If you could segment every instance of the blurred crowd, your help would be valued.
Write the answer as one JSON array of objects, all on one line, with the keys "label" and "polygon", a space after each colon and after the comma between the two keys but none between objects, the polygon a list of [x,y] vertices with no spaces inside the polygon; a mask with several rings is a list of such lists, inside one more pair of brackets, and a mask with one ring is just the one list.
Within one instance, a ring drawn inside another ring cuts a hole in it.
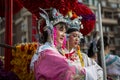
[{"label": "blurred crowd", "polygon": [[[106,34],[104,37],[103,35],[104,49],[105,61],[106,65],[105,63],[106,67],[107,75],[108,80],[120,80],[120,57],[118,55],[114,55],[111,51],[110,49],[110,45],[108,44],[110,44],[110,40],[108,36]],[[92,36],[92,40],[90,41],[88,47],[87,52],[85,52],[88,56],[89,57],[96,61],[100,66],[102,66],[102,62],[101,62],[103,58],[101,58],[100,54],[101,56],[101,41],[100,34],[97,30],[93,35],[90,36]]]}]

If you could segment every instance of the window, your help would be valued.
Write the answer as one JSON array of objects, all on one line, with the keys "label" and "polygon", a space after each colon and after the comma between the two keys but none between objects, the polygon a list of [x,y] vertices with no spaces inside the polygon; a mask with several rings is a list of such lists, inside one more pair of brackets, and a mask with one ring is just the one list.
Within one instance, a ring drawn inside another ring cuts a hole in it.
[{"label": "window", "polygon": [[109,12],[105,11],[104,14],[105,18],[112,18],[112,12]]},{"label": "window", "polygon": [[110,7],[115,8],[117,8],[117,4],[115,3],[110,3]]},{"label": "window", "polygon": [[89,4],[95,6],[97,6],[97,2],[98,4],[97,0],[89,0]]},{"label": "window", "polygon": [[27,40],[25,36],[22,36],[21,40],[23,40],[21,41],[25,43]]},{"label": "window", "polygon": [[95,0],[92,0],[92,5],[95,5]]},{"label": "window", "polygon": [[106,1],[101,1],[101,5],[104,7],[106,7]]},{"label": "window", "polygon": [[118,4],[118,8],[120,8],[120,4]]},{"label": "window", "polygon": [[23,22],[21,25],[21,31],[25,32],[26,30],[27,32],[27,27]]},{"label": "window", "polygon": [[111,38],[108,40],[110,40],[110,44],[115,44],[115,41],[113,37],[109,37]]},{"label": "window", "polygon": [[118,38],[114,41],[116,42],[116,46],[120,46],[120,39]]},{"label": "window", "polygon": [[0,17],[0,30],[4,28],[5,28],[5,19]]},{"label": "window", "polygon": [[110,27],[110,31],[114,31],[114,27]]},{"label": "window", "polygon": [[114,30],[115,34],[119,34],[120,30],[120,28],[117,26],[115,26]]},{"label": "window", "polygon": [[89,2],[89,0],[82,0],[84,4],[85,3],[88,4]]},{"label": "window", "polygon": [[5,43],[5,33],[1,33],[0,36],[0,43]]},{"label": "window", "polygon": [[110,28],[108,27],[106,27],[106,32],[109,32],[110,30]]},{"label": "window", "polygon": [[102,29],[103,27],[103,32],[109,32],[110,30],[109,26],[103,26]]},{"label": "window", "polygon": [[82,2],[84,0],[79,0],[77,1]]},{"label": "window", "polygon": [[97,6],[98,5],[98,1],[96,0],[95,0],[95,4],[93,5]]},{"label": "window", "polygon": [[[3,33],[1,34],[0,35],[0,43],[5,43],[5,39],[4,35],[6,34]],[[4,51],[3,47],[0,47],[0,55],[4,56],[2,55],[4,55]]]},{"label": "window", "polygon": [[2,18],[0,16],[0,24],[2,22]]},{"label": "window", "polygon": [[103,28],[103,32],[105,32],[105,26],[101,27]]}]

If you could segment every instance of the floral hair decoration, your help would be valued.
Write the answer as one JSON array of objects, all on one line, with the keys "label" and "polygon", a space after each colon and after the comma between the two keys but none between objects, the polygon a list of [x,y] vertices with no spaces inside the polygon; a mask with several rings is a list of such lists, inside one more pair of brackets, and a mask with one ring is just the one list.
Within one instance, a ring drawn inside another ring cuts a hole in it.
[{"label": "floral hair decoration", "polygon": [[82,16],[77,16],[75,12],[71,11],[68,12],[69,22],[68,23],[70,27],[68,28],[74,28],[78,30],[79,32],[80,28],[83,29],[83,26],[81,22],[82,18]]}]

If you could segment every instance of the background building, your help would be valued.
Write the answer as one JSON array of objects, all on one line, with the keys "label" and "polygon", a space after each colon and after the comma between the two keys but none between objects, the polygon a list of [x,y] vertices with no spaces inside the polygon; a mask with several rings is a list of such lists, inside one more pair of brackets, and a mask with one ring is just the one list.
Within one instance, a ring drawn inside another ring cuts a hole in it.
[{"label": "background building", "polygon": [[[18,12],[18,13],[13,16],[13,45],[18,44],[16,43],[20,43],[31,42],[32,40],[32,17],[30,12],[24,8],[23,9]],[[0,43],[5,43],[5,18],[1,18],[0,16]],[[0,55],[2,55],[3,57],[4,53],[4,48],[2,47],[0,47]]]},{"label": "background building", "polygon": [[[110,46],[111,50],[113,53],[114,54],[120,55],[120,32],[119,34],[120,28],[120,0],[79,0],[79,1],[84,3],[93,10],[93,11],[96,15],[96,25],[94,31],[99,31],[98,20],[99,15],[98,14],[98,7],[97,9],[98,5],[98,1],[100,1],[101,5],[102,24],[103,32],[104,34],[102,35],[107,35],[110,39]],[[87,39],[86,41],[89,42],[91,38],[91,35],[89,35],[88,34]]]},{"label": "background building", "polygon": [[15,15],[14,14],[13,21],[13,44],[25,42],[31,42],[32,38],[31,40],[32,32],[31,34],[32,28],[32,17],[30,12],[28,12],[24,7],[20,12]]},{"label": "background building", "polygon": [[[5,43],[5,18],[1,18],[0,16],[0,43]],[[0,55],[3,55],[4,51],[4,48],[0,47]]]}]

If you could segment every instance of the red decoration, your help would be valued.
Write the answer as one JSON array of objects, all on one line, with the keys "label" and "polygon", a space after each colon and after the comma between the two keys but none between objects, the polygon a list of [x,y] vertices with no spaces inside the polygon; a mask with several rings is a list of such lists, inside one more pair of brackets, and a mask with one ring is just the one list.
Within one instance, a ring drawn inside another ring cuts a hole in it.
[{"label": "red decoration", "polygon": [[58,9],[60,12],[61,13],[64,15],[66,15],[68,11],[70,11],[72,6],[70,5],[77,2],[77,0],[34,0],[36,1],[32,0],[19,0],[22,5],[26,8],[32,13],[36,15],[38,19],[40,17],[39,14],[40,11],[39,8],[48,9],[52,7]]},{"label": "red decoration", "polygon": [[[82,23],[84,27],[84,29],[81,29],[80,32],[84,35],[86,35],[92,31],[94,27],[95,23],[96,19],[95,21],[95,16],[93,12],[92,12],[90,8],[89,8],[85,5],[81,3],[78,2],[78,0],[35,0],[37,1],[31,0],[20,0],[21,4],[23,4],[24,8],[25,7],[31,12],[37,16],[38,19],[40,17],[39,14],[40,11],[39,8],[48,9],[51,7],[53,7],[57,9],[64,15],[65,15],[69,12],[67,11],[73,10],[73,12],[75,12],[78,16],[82,16],[83,20],[82,18]],[[75,14],[72,18],[76,17],[76,16]]]},{"label": "red decoration", "polygon": [[[19,11],[22,7],[22,5],[26,8],[38,18],[40,17],[39,14],[40,11],[39,8],[48,9],[51,7],[53,7],[57,9],[64,15],[65,15],[69,12],[67,11],[73,10],[73,12],[75,12],[79,17],[81,14],[82,18],[83,16],[82,23],[84,27],[84,29],[81,29],[80,32],[84,35],[86,35],[92,31],[94,27],[95,23],[96,19],[95,21],[95,16],[93,12],[85,5],[81,3],[78,2],[78,0],[13,0],[13,3],[15,7],[13,7],[13,12],[15,13]],[[1,13],[0,11],[0,16],[4,16],[5,9],[3,8],[5,8],[5,4],[4,0],[0,0],[0,9]],[[75,17],[74,15],[73,18]]]},{"label": "red decoration", "polygon": [[73,11],[71,19],[73,20],[74,19],[78,17]]},{"label": "red decoration", "polygon": [[89,8],[85,5],[81,3],[77,2],[72,9],[78,16],[82,16],[82,22],[84,29],[81,29],[80,32],[84,35],[86,35],[90,33],[93,29],[95,25],[96,19],[94,14],[90,8]]},{"label": "red decoration", "polygon": [[23,45],[21,45],[21,51],[24,51],[25,50],[25,46]]}]

